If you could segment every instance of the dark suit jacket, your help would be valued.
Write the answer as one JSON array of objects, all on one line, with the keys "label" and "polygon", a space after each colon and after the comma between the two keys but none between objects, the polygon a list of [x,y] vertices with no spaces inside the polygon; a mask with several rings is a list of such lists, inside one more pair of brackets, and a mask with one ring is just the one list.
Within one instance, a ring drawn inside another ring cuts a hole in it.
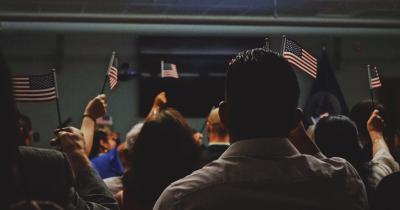
[{"label": "dark suit jacket", "polygon": [[74,178],[71,167],[65,154],[55,150],[42,149],[30,147],[19,147],[19,157],[18,164],[20,175],[20,182],[19,191],[21,196],[16,200],[26,199],[51,201],[56,203],[61,206],[66,210],[73,209],[119,209],[118,205],[113,196],[108,190],[104,183],[93,168],[86,170],[79,171]]}]

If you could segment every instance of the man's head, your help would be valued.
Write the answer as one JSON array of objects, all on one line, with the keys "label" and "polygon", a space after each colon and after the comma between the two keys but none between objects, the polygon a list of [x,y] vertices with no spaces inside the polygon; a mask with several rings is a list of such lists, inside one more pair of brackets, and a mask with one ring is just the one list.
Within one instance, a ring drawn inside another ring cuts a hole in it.
[{"label": "man's head", "polygon": [[299,85],[295,74],[289,64],[285,59],[273,52],[261,48],[257,48],[239,53],[229,66],[227,74],[225,103],[222,103],[220,107],[220,115],[222,120],[227,127],[231,136],[231,141],[234,141],[251,138],[268,137],[286,137],[293,126],[299,95]]},{"label": "man's head", "polygon": [[228,132],[225,126],[223,125],[219,116],[219,108],[215,108],[213,109],[212,109],[208,117],[207,122],[207,129],[209,141],[209,143],[212,142],[229,142],[229,137]]}]

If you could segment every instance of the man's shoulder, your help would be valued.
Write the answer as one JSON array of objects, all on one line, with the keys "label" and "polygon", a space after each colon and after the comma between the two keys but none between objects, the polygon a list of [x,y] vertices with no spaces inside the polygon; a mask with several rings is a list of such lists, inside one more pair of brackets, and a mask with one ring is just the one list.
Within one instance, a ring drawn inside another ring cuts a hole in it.
[{"label": "man's shoulder", "polygon": [[32,147],[23,146],[19,146],[18,149],[19,154],[21,161],[26,162],[39,162],[43,164],[44,163],[56,163],[62,161],[66,161],[65,155],[61,152],[53,149],[49,149]]},{"label": "man's shoulder", "polygon": [[223,182],[223,164],[217,160],[210,163],[202,168],[195,171],[191,174],[169,185],[164,191],[161,196],[159,200],[167,201],[172,202],[180,200],[197,192],[209,189]]},{"label": "man's shoulder", "polygon": [[[325,188],[329,190],[345,189],[357,186],[362,188],[362,183],[355,169],[345,160],[341,158],[330,158],[299,154],[299,155],[275,159],[274,158],[266,160],[257,158],[241,158],[235,157],[231,159],[219,159],[194,172],[188,176],[171,184],[161,195],[154,209],[171,209],[184,203],[189,200],[207,200],[211,199],[210,194],[218,197],[219,192],[239,193],[239,191],[228,191],[240,185],[240,188],[249,192],[265,192],[267,195],[274,191],[274,187],[280,185],[284,188],[291,189],[300,186],[307,186],[317,188]],[[265,186],[262,190],[259,186]],[[228,197],[231,195],[223,194]],[[272,188],[267,186],[273,186]]]},{"label": "man's shoulder", "polygon": [[359,176],[357,171],[348,161],[343,158],[337,157],[326,157],[320,153],[315,156],[309,155],[301,154],[301,156],[305,157],[309,163],[308,167],[317,171],[323,171],[327,177],[333,177],[337,176],[346,177],[353,177],[359,179]]}]

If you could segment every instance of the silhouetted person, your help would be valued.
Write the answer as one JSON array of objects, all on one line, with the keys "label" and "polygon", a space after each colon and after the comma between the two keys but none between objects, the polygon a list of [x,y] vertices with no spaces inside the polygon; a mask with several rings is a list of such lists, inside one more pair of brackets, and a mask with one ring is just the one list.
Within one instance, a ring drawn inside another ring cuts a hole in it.
[{"label": "silhouetted person", "polygon": [[140,210],[148,210],[152,208],[162,191],[171,183],[189,174],[198,167],[199,155],[193,138],[191,129],[181,114],[177,111],[171,108],[167,108],[156,111],[148,116],[145,121],[137,139],[129,155],[129,162],[131,166],[123,176],[123,209]]},{"label": "silhouetted person", "polygon": [[[185,209],[231,209],[283,209],[367,209],[368,205],[364,186],[355,169],[346,160],[339,158],[325,158],[315,147],[311,141],[295,143],[302,149],[301,144],[312,144],[313,148],[311,154],[303,154],[292,144],[288,138],[290,131],[299,125],[300,117],[298,116],[297,105],[300,91],[296,76],[289,64],[284,58],[272,52],[260,48],[240,52],[229,66],[227,74],[225,102],[221,104],[219,113],[222,121],[228,129],[232,143],[219,159],[194,172],[190,175],[172,184],[162,193],[155,206],[154,210]],[[302,139],[293,138],[293,141],[302,141]]]},{"label": "silhouetted person", "polygon": [[213,161],[219,158],[224,151],[228,148],[230,144],[228,131],[221,121],[218,112],[219,112],[219,108],[214,108],[210,113],[208,117],[206,126],[207,126],[208,141],[208,145],[202,150],[202,165],[204,165]]}]

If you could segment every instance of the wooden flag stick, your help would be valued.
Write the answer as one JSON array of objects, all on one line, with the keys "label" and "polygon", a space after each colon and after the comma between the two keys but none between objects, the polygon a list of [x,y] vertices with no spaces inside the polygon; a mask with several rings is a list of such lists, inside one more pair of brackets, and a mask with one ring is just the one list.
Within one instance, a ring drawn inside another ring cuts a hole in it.
[{"label": "wooden flag stick", "polygon": [[62,125],[61,115],[59,101],[58,87],[56,75],[56,70],[54,69],[52,69],[53,76],[56,92],[56,103],[58,119],[58,127],[59,129]]},{"label": "wooden flag stick", "polygon": [[108,76],[108,73],[114,61],[115,55],[116,54],[115,51],[113,51],[111,56],[107,70],[105,76],[104,80],[100,94],[103,94],[105,90],[106,85]]}]

